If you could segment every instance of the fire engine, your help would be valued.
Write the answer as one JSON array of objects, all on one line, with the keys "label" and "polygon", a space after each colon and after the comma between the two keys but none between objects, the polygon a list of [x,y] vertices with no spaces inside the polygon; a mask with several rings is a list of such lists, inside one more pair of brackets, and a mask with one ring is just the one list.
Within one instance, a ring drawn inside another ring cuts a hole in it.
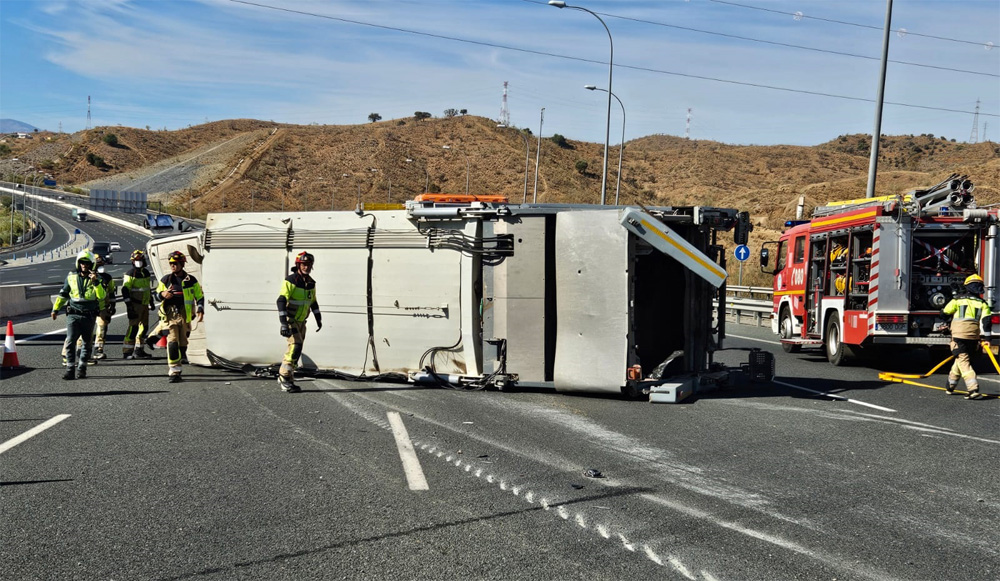
[{"label": "fire engine", "polygon": [[[899,195],[835,202],[816,208],[810,221],[791,222],[778,241],[765,243],[760,254],[761,270],[773,276],[772,330],[780,337],[783,350],[792,354],[804,347],[822,347],[832,365],[843,365],[873,345],[947,345],[950,339],[947,319],[939,311],[962,288],[965,277],[976,272],[984,278],[986,289],[985,299],[997,312],[998,209],[977,207],[972,193],[974,186],[967,176],[953,175],[935,186]],[[777,259],[773,270],[767,266],[772,251]],[[995,346],[998,340],[986,330],[983,335]]]}]

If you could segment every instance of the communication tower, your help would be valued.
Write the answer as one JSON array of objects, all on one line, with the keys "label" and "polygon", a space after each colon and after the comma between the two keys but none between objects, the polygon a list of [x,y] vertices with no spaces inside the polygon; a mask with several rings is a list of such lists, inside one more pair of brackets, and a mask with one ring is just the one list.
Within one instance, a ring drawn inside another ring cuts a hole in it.
[{"label": "communication tower", "polygon": [[507,99],[507,94],[508,82],[504,81],[503,85],[504,85],[501,108],[498,123],[502,125],[509,126],[510,122],[510,118]]},{"label": "communication tower", "polygon": [[91,98],[88,94],[87,118],[86,129],[91,129]]},{"label": "communication tower", "polygon": [[971,135],[969,141],[974,144],[978,142],[978,121],[980,104],[980,100],[977,98]]}]

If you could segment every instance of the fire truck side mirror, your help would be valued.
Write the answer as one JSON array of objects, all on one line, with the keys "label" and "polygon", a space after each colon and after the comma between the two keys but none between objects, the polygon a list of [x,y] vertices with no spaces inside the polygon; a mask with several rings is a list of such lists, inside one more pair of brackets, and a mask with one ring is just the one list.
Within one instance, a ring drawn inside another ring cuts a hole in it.
[{"label": "fire truck side mirror", "polygon": [[760,263],[762,268],[768,266],[769,258],[769,250],[766,248],[761,248],[760,253]]},{"label": "fire truck side mirror", "polygon": [[744,211],[738,213],[734,233],[734,242],[738,245],[744,245],[748,243],[749,233],[753,230],[753,226],[750,220],[749,212]]}]

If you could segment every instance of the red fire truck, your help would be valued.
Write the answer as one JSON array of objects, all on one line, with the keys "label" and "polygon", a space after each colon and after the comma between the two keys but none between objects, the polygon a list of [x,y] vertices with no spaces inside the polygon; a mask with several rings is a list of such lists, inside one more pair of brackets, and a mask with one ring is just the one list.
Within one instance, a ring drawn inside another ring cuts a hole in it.
[{"label": "red fire truck", "polygon": [[[998,210],[977,208],[972,194],[973,184],[964,176],[954,175],[932,188],[901,195],[836,202],[815,209],[811,221],[790,224],[778,241],[765,243],[761,251],[761,269],[774,276],[772,326],[786,352],[795,352],[804,347],[823,347],[830,362],[840,366],[869,346],[897,344],[948,345],[948,321],[939,311],[963,286],[965,277],[978,272],[985,280],[987,303],[997,312],[998,230]],[[777,261],[772,271],[767,268],[772,251]]]}]

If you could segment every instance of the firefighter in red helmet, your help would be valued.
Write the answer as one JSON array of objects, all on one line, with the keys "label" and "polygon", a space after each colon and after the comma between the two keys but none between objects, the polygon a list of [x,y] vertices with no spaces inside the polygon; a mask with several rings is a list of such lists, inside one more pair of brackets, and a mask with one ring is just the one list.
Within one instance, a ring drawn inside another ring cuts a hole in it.
[{"label": "firefighter in red helmet", "polygon": [[204,298],[201,287],[196,278],[184,271],[186,257],[182,252],[176,251],[169,254],[168,261],[171,271],[159,281],[157,292],[161,300],[160,311],[161,327],[166,327],[168,331],[167,346],[168,373],[169,383],[181,382],[182,361],[186,360],[188,339],[191,328],[191,322],[196,312],[200,323],[204,320]]},{"label": "firefighter in red helmet", "polygon": [[284,281],[277,302],[281,335],[287,338],[288,348],[284,356],[279,370],[278,381],[283,392],[297,393],[301,390],[294,382],[294,371],[301,355],[306,331],[306,321],[311,311],[316,322],[318,332],[322,327],[322,320],[319,306],[316,297],[316,284],[311,275],[314,259],[313,255],[307,252],[301,252],[296,256],[294,268]]}]

